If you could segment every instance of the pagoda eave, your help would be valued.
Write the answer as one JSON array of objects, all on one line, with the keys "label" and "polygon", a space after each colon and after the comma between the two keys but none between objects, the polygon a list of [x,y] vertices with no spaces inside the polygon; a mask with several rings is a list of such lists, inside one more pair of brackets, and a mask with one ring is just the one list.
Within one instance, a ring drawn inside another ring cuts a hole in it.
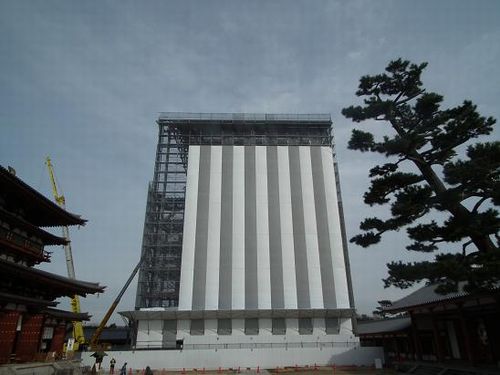
[{"label": "pagoda eave", "polygon": [[64,245],[68,243],[68,242],[65,238],[54,235],[42,229],[11,213],[0,207],[0,219],[16,227],[24,230],[32,234],[37,237],[42,241],[44,245]]},{"label": "pagoda eave", "polygon": [[0,292],[0,304],[12,303],[20,305],[24,305],[28,307],[40,307],[57,306],[58,302],[42,299],[31,297],[27,297],[8,293],[4,292]]},{"label": "pagoda eave", "polygon": [[23,215],[26,220],[35,225],[43,227],[65,226],[76,225],[85,225],[86,220],[61,208],[55,203],[34,189],[0,165],[0,194],[5,195],[10,202],[15,202],[16,207],[23,210]]},{"label": "pagoda eave", "polygon": [[56,297],[67,296],[72,296],[75,294],[82,296],[89,294],[102,293],[105,288],[97,283],[93,283],[72,279],[38,269],[28,267],[2,259],[0,259],[0,272],[5,277],[9,277],[14,281],[18,281],[23,282],[28,285],[35,283],[38,283],[50,288],[50,292]]},{"label": "pagoda eave", "polygon": [[69,321],[89,321],[91,317],[88,313],[75,313],[70,311],[55,309],[48,308],[41,311],[46,315],[57,319],[61,319]]}]

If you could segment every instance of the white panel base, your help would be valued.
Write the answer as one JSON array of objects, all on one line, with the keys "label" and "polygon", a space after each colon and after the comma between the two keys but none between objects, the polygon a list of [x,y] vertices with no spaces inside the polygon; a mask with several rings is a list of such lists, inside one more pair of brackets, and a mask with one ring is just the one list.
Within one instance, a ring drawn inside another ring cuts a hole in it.
[{"label": "white panel base", "polygon": [[[118,369],[127,361],[128,369],[141,370],[148,366],[157,370],[167,369],[171,370],[212,369],[224,368],[242,369],[251,368],[270,369],[287,366],[311,366],[315,364],[319,366],[330,365],[349,365],[366,366],[373,365],[376,358],[383,359],[383,347],[366,347],[352,346],[341,348],[296,348],[290,349],[280,348],[250,349],[221,349],[187,350],[119,351],[109,352],[103,364],[105,371],[109,368],[109,358],[115,358]],[[82,366],[92,366],[96,359],[90,356],[92,352],[82,352]]]}]

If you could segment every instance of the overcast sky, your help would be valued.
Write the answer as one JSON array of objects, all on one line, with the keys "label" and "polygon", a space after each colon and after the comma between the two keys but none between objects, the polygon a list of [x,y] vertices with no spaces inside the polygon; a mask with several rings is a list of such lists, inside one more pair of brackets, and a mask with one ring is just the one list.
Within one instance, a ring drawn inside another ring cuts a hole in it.
[{"label": "overcast sky", "polygon": [[[367,174],[374,161],[372,156],[347,150],[347,144],[353,124],[339,113],[342,108],[359,101],[354,95],[360,75],[381,72],[390,59],[402,57],[418,62],[430,62],[422,80],[428,89],[444,94],[448,105],[455,105],[467,98],[476,103],[483,115],[500,117],[500,1],[490,1],[174,1],[0,1],[0,164],[14,166],[20,178],[49,197],[52,193],[43,159],[51,155],[59,184],[66,198],[68,210],[90,220],[84,228],[70,228],[77,278],[107,285],[106,294],[81,300],[82,310],[92,313],[94,323],[100,320],[139,259],[148,181],[152,179],[157,135],[156,118],[161,111],[288,113],[331,113],[334,125],[348,235],[355,235],[361,218],[374,213],[361,202],[368,183]],[[409,292],[384,288],[381,280],[386,274],[386,263],[394,259],[422,259],[404,250],[403,233],[386,236],[380,245],[365,250],[351,244],[349,248],[356,304],[359,313],[370,313],[379,299],[396,299]],[[63,250],[52,246],[52,263],[42,268],[66,275]],[[137,282],[133,281],[117,310],[133,309]],[[62,301],[59,308],[69,308],[67,301]]]}]

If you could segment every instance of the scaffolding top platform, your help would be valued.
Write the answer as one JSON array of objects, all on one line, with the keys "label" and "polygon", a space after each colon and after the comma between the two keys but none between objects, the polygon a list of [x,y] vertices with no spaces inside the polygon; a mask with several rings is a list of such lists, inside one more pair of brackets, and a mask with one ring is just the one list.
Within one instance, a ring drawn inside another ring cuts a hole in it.
[{"label": "scaffolding top platform", "polygon": [[235,122],[296,122],[301,123],[305,122],[324,123],[331,124],[331,114],[269,114],[247,113],[199,113],[177,112],[161,112],[159,116],[158,122],[167,121],[200,121],[207,122],[214,121],[218,122],[222,121]]}]

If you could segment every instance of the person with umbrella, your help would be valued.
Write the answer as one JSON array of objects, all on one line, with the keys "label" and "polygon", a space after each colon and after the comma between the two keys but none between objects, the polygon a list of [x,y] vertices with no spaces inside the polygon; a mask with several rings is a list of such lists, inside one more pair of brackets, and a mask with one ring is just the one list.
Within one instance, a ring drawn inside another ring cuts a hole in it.
[{"label": "person with umbrella", "polygon": [[105,355],[106,357],[107,355],[108,354],[101,350],[99,350],[90,355],[93,357],[95,357],[95,362],[98,372],[101,368],[101,364]]}]

